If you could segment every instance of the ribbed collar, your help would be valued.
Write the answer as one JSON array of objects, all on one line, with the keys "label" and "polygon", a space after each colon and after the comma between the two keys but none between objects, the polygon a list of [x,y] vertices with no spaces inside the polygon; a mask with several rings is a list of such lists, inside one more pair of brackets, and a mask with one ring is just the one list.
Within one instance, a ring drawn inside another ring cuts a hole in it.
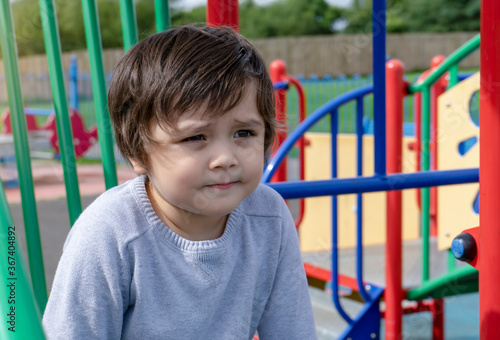
[{"label": "ribbed collar", "polygon": [[195,252],[212,251],[225,248],[229,245],[233,234],[239,224],[240,216],[240,205],[229,215],[223,235],[217,239],[201,241],[192,241],[184,238],[177,234],[162,222],[155,212],[148,197],[145,185],[146,176],[143,175],[133,180],[132,187],[133,192],[137,199],[140,208],[149,224],[154,228],[156,235],[169,245],[173,246],[184,252]]}]

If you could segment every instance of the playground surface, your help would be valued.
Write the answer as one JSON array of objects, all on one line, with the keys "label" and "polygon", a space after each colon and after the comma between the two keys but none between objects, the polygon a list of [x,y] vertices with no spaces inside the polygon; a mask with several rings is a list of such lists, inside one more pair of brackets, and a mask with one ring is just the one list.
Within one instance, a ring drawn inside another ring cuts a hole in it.
[{"label": "playground surface", "polygon": [[[62,165],[53,161],[36,161],[33,166],[33,177],[39,222],[47,285],[50,289],[64,242],[69,231],[69,219],[66,205],[63,172]],[[479,338],[479,320],[478,293],[445,298],[445,339],[456,340],[473,340]],[[319,339],[336,339],[347,325],[340,317],[332,305],[331,292],[310,288]],[[89,205],[105,188],[101,165],[86,164],[77,166],[83,208]],[[403,287],[419,285],[421,278],[421,241],[410,241],[403,244]],[[385,276],[385,250],[383,245],[364,247],[364,280],[377,285],[384,286]],[[432,322],[430,313],[419,313],[403,317],[403,339],[432,339]],[[5,189],[15,223],[19,230],[19,235],[24,235],[21,201],[18,186]],[[356,270],[355,249],[342,249],[339,254],[339,264],[340,272],[346,275],[354,276]],[[431,277],[445,271],[447,263],[447,253],[437,251],[434,239],[431,248]],[[303,253],[304,261],[326,268],[330,268],[330,252]],[[129,166],[122,165],[117,168],[119,184],[136,176]],[[342,304],[348,314],[353,315],[361,308],[361,304],[345,299],[341,299]],[[2,178],[9,175],[16,169],[1,167]],[[26,244],[24,238],[20,236],[19,243],[26,259]],[[296,205],[292,201],[290,205],[293,215]],[[383,338],[384,321],[382,321],[381,328]]]}]

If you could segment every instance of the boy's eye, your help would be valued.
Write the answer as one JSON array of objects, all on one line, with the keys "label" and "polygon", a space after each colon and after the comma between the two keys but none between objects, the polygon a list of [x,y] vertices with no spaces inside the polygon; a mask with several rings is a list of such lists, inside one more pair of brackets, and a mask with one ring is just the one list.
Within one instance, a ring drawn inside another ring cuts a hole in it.
[{"label": "boy's eye", "polygon": [[198,141],[205,140],[205,137],[202,135],[195,135],[197,136],[192,136],[184,139],[181,141]]},{"label": "boy's eye", "polygon": [[235,137],[239,138],[243,138],[253,136],[255,135],[252,131],[248,130],[240,130],[236,132]]}]

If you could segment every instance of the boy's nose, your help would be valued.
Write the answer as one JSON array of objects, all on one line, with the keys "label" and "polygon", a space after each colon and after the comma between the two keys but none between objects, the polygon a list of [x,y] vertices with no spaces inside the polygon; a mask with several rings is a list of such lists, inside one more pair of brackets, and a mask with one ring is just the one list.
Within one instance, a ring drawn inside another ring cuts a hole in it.
[{"label": "boy's nose", "polygon": [[210,162],[210,169],[223,168],[230,168],[238,165],[238,160],[235,148],[229,143],[220,142],[215,145],[212,151],[212,154]]}]

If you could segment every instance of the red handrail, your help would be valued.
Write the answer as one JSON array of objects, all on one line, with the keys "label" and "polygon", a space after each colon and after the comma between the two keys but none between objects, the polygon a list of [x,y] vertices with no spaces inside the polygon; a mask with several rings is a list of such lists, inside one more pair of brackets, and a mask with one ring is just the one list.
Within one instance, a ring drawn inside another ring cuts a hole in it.
[{"label": "red handrail", "polygon": [[[290,76],[286,76],[285,80],[294,85],[297,90],[298,94],[299,110],[299,123],[305,119],[306,113],[306,106],[305,93],[304,89],[302,85],[296,77]],[[299,149],[299,180],[305,180],[305,140],[303,135],[296,145]],[[299,204],[299,208],[298,215],[295,222],[296,229],[299,227],[303,219],[305,208],[305,200],[300,198]]]}]

